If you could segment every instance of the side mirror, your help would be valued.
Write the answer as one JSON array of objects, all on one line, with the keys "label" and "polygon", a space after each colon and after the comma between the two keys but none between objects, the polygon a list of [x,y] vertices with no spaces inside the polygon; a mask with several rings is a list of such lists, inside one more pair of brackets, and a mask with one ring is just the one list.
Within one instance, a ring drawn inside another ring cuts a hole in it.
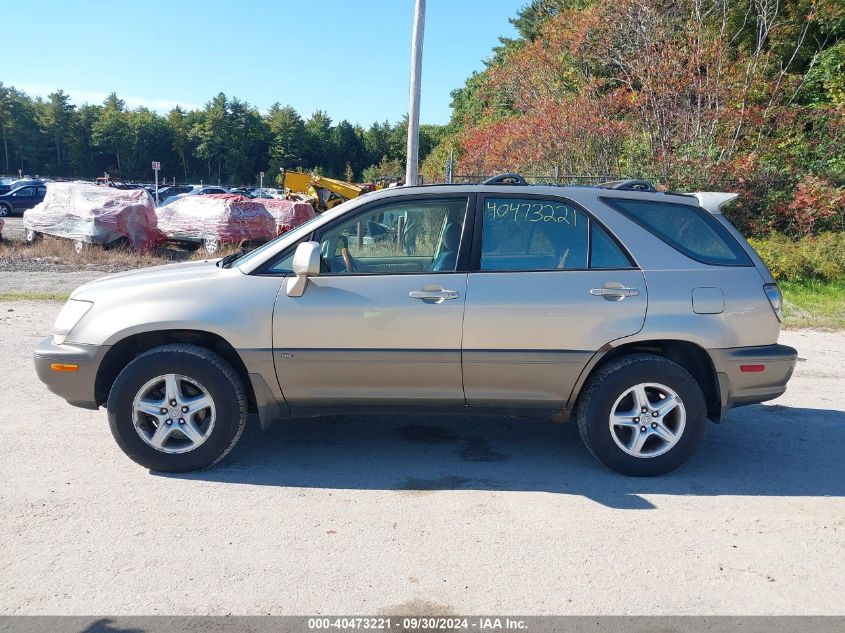
[{"label": "side mirror", "polygon": [[294,254],[292,265],[295,276],[287,279],[286,292],[289,297],[301,297],[307,285],[308,277],[318,276],[320,271],[320,244],[317,242],[304,242],[299,244]]}]

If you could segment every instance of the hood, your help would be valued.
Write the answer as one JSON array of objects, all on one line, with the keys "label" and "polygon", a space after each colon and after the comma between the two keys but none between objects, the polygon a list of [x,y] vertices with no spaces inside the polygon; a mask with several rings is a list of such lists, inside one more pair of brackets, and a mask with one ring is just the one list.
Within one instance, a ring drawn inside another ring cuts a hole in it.
[{"label": "hood", "polygon": [[210,277],[229,272],[235,269],[221,269],[216,266],[216,260],[208,260],[164,265],[128,271],[109,275],[82,285],[71,293],[71,298],[93,300],[95,295],[104,293],[121,292],[131,291],[143,287],[176,283]]}]

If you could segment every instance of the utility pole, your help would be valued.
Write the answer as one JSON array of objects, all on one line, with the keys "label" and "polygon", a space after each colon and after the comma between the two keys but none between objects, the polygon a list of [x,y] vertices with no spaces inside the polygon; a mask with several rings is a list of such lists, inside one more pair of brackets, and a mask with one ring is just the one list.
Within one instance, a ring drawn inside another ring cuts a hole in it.
[{"label": "utility pole", "polygon": [[413,27],[411,56],[410,95],[410,103],[408,121],[408,130],[405,185],[414,185],[418,184],[419,127],[420,84],[421,80],[425,11],[425,0],[415,0],[415,11]]}]

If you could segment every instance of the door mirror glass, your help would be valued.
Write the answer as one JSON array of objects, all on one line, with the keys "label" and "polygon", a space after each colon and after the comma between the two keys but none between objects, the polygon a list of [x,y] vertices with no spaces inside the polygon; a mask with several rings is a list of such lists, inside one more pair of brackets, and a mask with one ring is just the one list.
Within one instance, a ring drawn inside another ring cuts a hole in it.
[{"label": "door mirror glass", "polygon": [[299,244],[294,254],[292,267],[295,276],[288,279],[286,289],[288,296],[297,297],[302,296],[306,287],[308,278],[319,275],[320,269],[320,244],[317,242],[304,242]]}]

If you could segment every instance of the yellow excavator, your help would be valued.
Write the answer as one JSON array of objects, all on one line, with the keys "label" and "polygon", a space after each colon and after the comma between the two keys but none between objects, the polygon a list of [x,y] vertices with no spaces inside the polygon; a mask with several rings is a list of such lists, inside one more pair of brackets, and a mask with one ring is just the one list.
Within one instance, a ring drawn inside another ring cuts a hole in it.
[{"label": "yellow excavator", "polygon": [[294,171],[284,171],[284,188],[292,193],[307,196],[317,212],[329,210],[341,203],[378,188],[376,185],[367,184],[361,185],[312,174]]}]

